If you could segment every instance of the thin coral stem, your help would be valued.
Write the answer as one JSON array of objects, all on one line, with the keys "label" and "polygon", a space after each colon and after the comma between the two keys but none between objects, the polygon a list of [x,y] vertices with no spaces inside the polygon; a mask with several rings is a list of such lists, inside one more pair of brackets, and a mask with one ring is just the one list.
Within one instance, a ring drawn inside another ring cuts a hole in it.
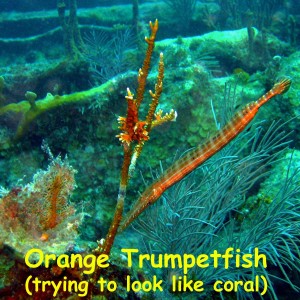
[{"label": "thin coral stem", "polygon": [[129,147],[125,142],[124,144],[124,154],[123,163],[121,171],[120,186],[119,191],[120,189],[120,191],[124,189],[124,187],[127,188],[128,181],[129,177],[128,172],[129,174],[129,168],[131,160],[132,152],[130,149],[130,145]]},{"label": "thin coral stem", "polygon": [[[155,90],[154,94],[151,90],[149,92],[152,98],[152,99],[146,119],[146,126],[145,131],[147,132],[147,136],[148,136],[152,128],[152,122],[154,118],[156,109],[158,105],[161,94],[163,89],[164,67],[163,59],[163,55],[161,52],[158,70],[157,82],[155,86]],[[139,141],[139,142],[135,147],[133,153],[129,170],[129,174],[130,178],[133,175],[135,168],[137,160],[141,153],[144,145],[144,141]]]},{"label": "thin coral stem", "polygon": [[156,35],[158,28],[158,23],[157,19],[154,23],[150,22],[151,33],[150,37],[146,37],[145,40],[148,45],[143,65],[138,74],[138,86],[136,100],[134,97],[129,88],[127,88],[127,94],[125,97],[127,101],[127,113],[126,117],[119,117],[118,120],[120,125],[121,133],[117,136],[122,143],[124,151],[124,157],[121,172],[118,199],[114,217],[103,245],[99,245],[98,251],[102,253],[109,254],[111,249],[121,221],[128,182],[134,171],[137,160],[143,148],[145,141],[149,141],[149,133],[152,128],[152,122],[154,118],[157,125],[169,120],[174,120],[177,114],[173,111],[162,117],[162,112],[156,115],[155,113],[163,87],[164,70],[163,55],[161,52],[160,57],[157,80],[155,87],[155,92],[150,91],[152,101],[145,121],[141,121],[139,118],[139,106],[144,97],[144,93],[152,55],[154,47]]},{"label": "thin coral stem", "polygon": [[130,148],[125,142],[124,144],[124,156],[123,163],[121,171],[119,191],[118,196],[117,203],[113,219],[101,250],[101,253],[108,254],[109,254],[113,245],[122,217],[124,204],[128,182],[129,177],[128,172],[129,174],[129,167],[131,159],[131,153]]},{"label": "thin coral stem", "polygon": [[151,21],[149,24],[150,25],[151,33],[150,37],[145,37],[145,41],[147,42],[148,46],[145,57],[144,62],[142,67],[139,71],[138,78],[138,84],[139,86],[137,92],[137,98],[136,96],[137,102],[137,106],[139,107],[142,99],[143,101],[145,88],[150,66],[152,54],[155,44],[156,32],[157,34],[158,26],[158,20],[154,21],[154,25]]},{"label": "thin coral stem", "polygon": [[150,133],[152,126],[152,122],[157,106],[159,102],[159,99],[161,95],[163,88],[164,69],[163,54],[164,53],[160,53],[159,67],[158,70],[157,82],[155,86],[155,90],[154,94],[151,90],[149,91],[152,98],[152,102],[149,109],[146,119],[146,124],[147,122],[146,129]]},{"label": "thin coral stem", "polygon": [[124,205],[124,201],[126,193],[126,187],[123,187],[123,189],[120,188],[117,204],[115,211],[114,217],[110,227],[103,246],[101,250],[101,253],[109,255],[115,239],[120,223],[122,219],[123,209]]}]

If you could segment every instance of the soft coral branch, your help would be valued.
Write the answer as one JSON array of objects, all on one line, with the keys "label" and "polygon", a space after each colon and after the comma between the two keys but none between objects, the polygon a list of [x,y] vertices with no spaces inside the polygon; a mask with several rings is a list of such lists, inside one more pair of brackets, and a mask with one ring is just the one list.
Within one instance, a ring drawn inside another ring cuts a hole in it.
[{"label": "soft coral branch", "polygon": [[[150,22],[150,26],[151,32],[150,37],[146,37],[145,40],[148,45],[144,61],[143,66],[138,73],[138,85],[136,99],[128,87],[126,96],[127,106],[127,113],[126,117],[118,117],[121,133],[117,135],[123,146],[124,154],[117,204],[114,217],[104,243],[103,245],[99,245],[99,251],[109,254],[119,227],[122,217],[128,182],[134,171],[137,159],[142,151],[145,142],[149,140],[149,134],[152,128],[153,119],[157,119],[155,113],[162,90],[163,85],[162,83],[164,75],[163,55],[161,53],[160,58],[157,82],[155,86],[155,92],[150,91],[150,94],[152,101],[149,106],[149,110],[147,115],[146,120],[141,120],[139,114],[140,104],[144,98],[145,88],[150,66],[152,54],[155,44],[155,40],[158,27],[158,23],[157,19],[154,23]],[[176,114],[175,113],[171,113],[168,120],[175,119]]]}]

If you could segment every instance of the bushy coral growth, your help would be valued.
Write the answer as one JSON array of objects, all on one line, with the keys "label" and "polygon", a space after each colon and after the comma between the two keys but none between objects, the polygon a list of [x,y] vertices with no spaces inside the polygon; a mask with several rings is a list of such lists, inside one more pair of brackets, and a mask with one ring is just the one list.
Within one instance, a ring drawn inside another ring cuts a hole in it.
[{"label": "bushy coral growth", "polygon": [[72,241],[76,236],[77,232],[77,228],[80,222],[80,216],[75,215],[75,209],[69,202],[69,198],[75,187],[75,180],[74,175],[76,172],[69,164],[67,159],[63,160],[59,157],[52,160],[47,170],[41,170],[35,174],[32,182],[24,186],[19,186],[14,188],[8,192],[2,191],[3,196],[0,202],[0,240],[1,244],[8,245],[21,252],[26,251],[27,247],[39,246],[45,249],[45,245],[49,246],[55,243],[61,243],[65,244]]}]

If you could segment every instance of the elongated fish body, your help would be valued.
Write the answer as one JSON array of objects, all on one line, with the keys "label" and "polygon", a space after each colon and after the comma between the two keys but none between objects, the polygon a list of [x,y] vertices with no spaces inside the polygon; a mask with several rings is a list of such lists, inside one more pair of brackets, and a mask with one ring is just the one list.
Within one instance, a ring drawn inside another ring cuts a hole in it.
[{"label": "elongated fish body", "polygon": [[188,153],[177,161],[162,174],[160,178],[147,188],[143,193],[125,218],[121,225],[120,230],[123,230],[146,209],[149,205],[154,203],[166,190],[179,181],[219,151],[244,130],[246,126],[250,123],[258,112],[259,108],[275,96],[286,92],[289,88],[291,83],[291,79],[283,79],[274,85],[272,89],[256,101],[248,104],[242,109],[236,113],[232,119],[214,136]]}]

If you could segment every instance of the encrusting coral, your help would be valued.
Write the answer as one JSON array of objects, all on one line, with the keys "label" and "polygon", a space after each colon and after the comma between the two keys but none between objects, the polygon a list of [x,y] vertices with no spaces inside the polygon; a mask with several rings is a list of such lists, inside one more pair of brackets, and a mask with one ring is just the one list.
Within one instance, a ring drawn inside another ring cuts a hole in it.
[{"label": "encrusting coral", "polygon": [[25,94],[27,95],[26,100],[15,103],[8,104],[4,106],[0,107],[0,116],[11,113],[14,114],[19,114],[22,116],[17,127],[16,133],[13,139],[13,141],[19,140],[26,132],[31,123],[35,120],[42,114],[63,105],[81,103],[97,97],[103,99],[103,103],[107,97],[108,91],[115,89],[115,81],[109,81],[99,86],[86,91],[78,92],[72,94],[66,95],[55,95],[49,94],[43,99],[37,100],[32,97],[32,92]]}]

